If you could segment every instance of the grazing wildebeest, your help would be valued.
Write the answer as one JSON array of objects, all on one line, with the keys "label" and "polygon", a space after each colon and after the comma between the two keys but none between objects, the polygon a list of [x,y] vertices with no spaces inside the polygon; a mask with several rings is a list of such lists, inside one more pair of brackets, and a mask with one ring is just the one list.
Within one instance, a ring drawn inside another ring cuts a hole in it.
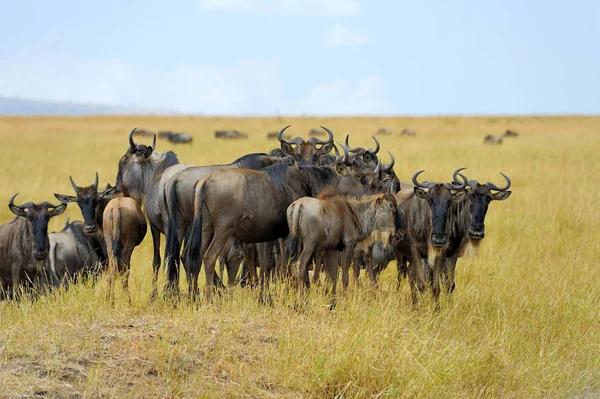
[{"label": "grazing wildebeest", "polygon": [[164,198],[161,208],[165,216],[166,237],[165,256],[167,273],[176,273],[168,276],[169,288],[172,294],[176,294],[179,277],[179,262],[182,243],[188,229],[192,224],[194,183],[213,170],[234,168],[255,169],[260,169],[281,161],[281,158],[275,158],[263,153],[255,153],[243,156],[228,164],[191,167],[174,174],[166,183],[164,193]]},{"label": "grazing wildebeest", "polygon": [[[344,290],[348,285],[348,272],[354,251],[356,246],[372,246],[376,241],[387,245],[391,236],[395,234],[400,225],[400,220],[395,197],[390,194],[382,194],[357,197],[342,197],[327,191],[315,198],[305,197],[297,200],[288,207],[286,212],[289,231],[288,245],[291,257],[295,257],[299,254],[298,264],[300,286],[310,287],[308,268],[313,253],[323,251],[341,251],[342,267],[342,279]],[[327,269],[332,285],[332,293],[335,294],[335,287],[337,279],[337,264],[329,264]]]},{"label": "grazing wildebeest", "polygon": [[504,134],[504,137],[518,137],[519,135],[519,133],[515,131],[508,129],[507,129]]},{"label": "grazing wildebeest", "polygon": [[91,236],[85,232],[85,226],[84,222],[78,221],[70,222],[68,218],[64,227],[60,232],[54,232],[49,234],[49,238],[50,248],[48,257],[46,261],[46,273],[53,286],[67,286],[71,280],[75,282],[81,277],[86,277],[90,275],[96,275],[100,273],[102,261],[95,246],[97,245],[96,236]]},{"label": "grazing wildebeest", "polygon": [[400,133],[401,136],[408,136],[412,137],[416,136],[416,132],[415,131],[411,129],[405,128]]},{"label": "grazing wildebeest", "polygon": [[50,218],[62,214],[66,208],[67,204],[54,205],[45,201],[40,204],[28,202],[20,206],[14,204],[14,200],[18,193],[9,200],[9,208],[17,217],[6,223],[0,225],[0,297],[4,297],[9,293],[17,296],[17,291],[21,286],[22,282],[30,282],[34,288],[41,290],[45,289],[46,280],[45,275],[45,262],[50,248],[47,229]]},{"label": "grazing wildebeest", "polygon": [[131,197],[141,206],[145,204],[146,214],[148,218],[153,242],[153,287],[151,298],[155,298],[157,294],[157,280],[161,263],[160,250],[160,234],[165,233],[166,223],[166,214],[163,202],[166,182],[176,173],[192,166],[191,164],[181,164],[174,152],[159,153],[154,151],[156,144],[156,136],[154,136],[152,145],[136,144],[133,139],[134,127],[129,136],[129,147],[119,162],[116,184],[118,191],[122,192],[124,196]]},{"label": "grazing wildebeest", "polygon": [[375,134],[380,135],[389,135],[393,132],[389,129],[385,128],[381,127],[383,128],[379,128]]},{"label": "grazing wildebeest", "polygon": [[227,130],[225,131],[215,131],[214,136],[215,134],[215,138],[230,139],[232,139],[247,138],[249,134],[235,130]]},{"label": "grazing wildebeest", "polygon": [[503,141],[502,137],[491,135],[486,135],[484,139],[484,144],[488,144],[497,145],[502,144],[502,140]]},{"label": "grazing wildebeest", "polygon": [[404,238],[399,241],[397,251],[402,252],[412,260],[409,269],[409,277],[411,285],[413,304],[416,304],[418,300],[417,291],[421,292],[425,291],[425,279],[423,273],[422,258],[427,257],[433,269],[432,282],[431,281],[433,293],[437,306],[440,292],[440,273],[442,267],[445,263],[446,251],[449,245],[450,227],[454,225],[454,220],[449,220],[455,214],[450,208],[458,202],[462,201],[467,195],[468,182],[464,176],[460,175],[463,180],[461,185],[449,183],[419,182],[417,177],[425,171],[421,170],[413,175],[412,181],[415,186],[413,192],[407,195],[401,192],[397,196],[405,230]]},{"label": "grazing wildebeest", "polygon": [[374,149],[370,148],[367,150],[361,147],[351,148],[350,149],[348,141],[349,137],[347,134],[344,147],[345,146],[348,150],[355,158],[361,167],[365,170],[370,169],[374,169],[379,161],[377,155],[380,149],[380,145],[377,139],[373,136],[371,136],[375,142],[376,148]]},{"label": "grazing wildebeest", "polygon": [[167,139],[169,141],[173,143],[188,143],[192,141],[194,139],[189,135],[190,134],[167,131],[162,131],[158,133],[158,137],[161,138]]},{"label": "grazing wildebeest", "polygon": [[280,142],[281,151],[286,155],[292,157],[295,161],[299,163],[316,165],[320,163],[320,158],[330,153],[334,146],[333,141],[334,140],[333,133],[327,128],[323,126],[319,126],[328,134],[328,140],[324,141],[311,136],[307,142],[299,136],[289,141],[283,138],[284,131],[290,127],[290,124],[280,130],[277,137]]},{"label": "grazing wildebeest", "polygon": [[106,206],[103,216],[104,237],[109,259],[108,268],[108,286],[107,299],[114,302],[113,287],[117,272],[123,279],[122,283],[127,295],[129,302],[131,299],[128,288],[128,284],[130,268],[130,262],[133,251],[142,241],[147,231],[146,218],[140,206],[133,198],[127,197],[115,197]]},{"label": "grazing wildebeest", "polygon": [[[294,166],[284,163],[273,165],[263,170],[223,169],[215,170],[196,183],[194,190],[194,216],[187,254],[192,285],[190,289],[194,294],[197,290],[197,280],[201,262],[204,258],[207,287],[207,295],[211,296],[215,262],[231,236],[245,243],[263,243],[287,237],[289,232],[286,217],[286,209],[293,201],[306,196],[314,197],[327,187],[332,186],[339,190],[348,190],[361,185],[360,180],[355,174],[355,166],[345,164],[348,157],[347,151],[344,158],[332,166]],[[266,284],[266,269],[270,262],[261,260],[260,265],[261,270],[260,281],[262,293]],[[272,257],[272,246],[267,249],[266,257]]]}]

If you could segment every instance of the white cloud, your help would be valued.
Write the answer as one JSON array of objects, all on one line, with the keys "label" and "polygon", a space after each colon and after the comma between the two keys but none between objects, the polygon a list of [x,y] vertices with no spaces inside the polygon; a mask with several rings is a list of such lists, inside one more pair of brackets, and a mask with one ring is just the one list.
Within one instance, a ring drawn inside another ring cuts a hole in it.
[{"label": "white cloud", "polygon": [[328,47],[351,46],[364,44],[368,42],[368,38],[363,34],[359,32],[354,31],[343,25],[338,23],[332,26],[326,30],[325,35],[325,46]]},{"label": "white cloud", "polygon": [[199,0],[200,8],[204,10],[216,10],[251,13],[266,14],[280,14],[296,16],[336,16],[355,15],[360,12],[359,0]]},{"label": "white cloud", "polygon": [[361,78],[355,83],[349,81],[341,80],[320,84],[313,88],[308,95],[297,102],[292,112],[295,113],[317,115],[363,115],[389,113],[390,109],[390,105],[386,100],[384,96],[384,86],[382,81],[379,77],[373,76]]}]

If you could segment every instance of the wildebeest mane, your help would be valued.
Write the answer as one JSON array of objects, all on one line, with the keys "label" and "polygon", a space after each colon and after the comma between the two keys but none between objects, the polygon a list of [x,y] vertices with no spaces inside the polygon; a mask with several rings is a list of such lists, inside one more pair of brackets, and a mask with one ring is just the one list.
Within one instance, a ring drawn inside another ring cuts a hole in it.
[{"label": "wildebeest mane", "polygon": [[261,161],[261,157],[268,156],[268,154],[264,153],[252,153],[242,156],[231,163],[234,164],[238,167],[248,169],[257,170],[262,169],[263,165]]},{"label": "wildebeest mane", "polygon": [[297,167],[303,172],[307,179],[313,197],[320,193],[323,188],[330,186],[335,182],[337,176],[332,168],[324,166],[318,166],[302,165]]},{"label": "wildebeest mane", "polygon": [[279,189],[284,190],[287,184],[287,169],[291,165],[287,163],[278,163],[263,169],[269,178]]},{"label": "wildebeest mane", "polygon": [[155,169],[154,177],[161,175],[166,169],[174,165],[180,164],[176,154],[171,151],[167,151],[169,152],[164,153],[164,156],[157,166],[156,171]]}]

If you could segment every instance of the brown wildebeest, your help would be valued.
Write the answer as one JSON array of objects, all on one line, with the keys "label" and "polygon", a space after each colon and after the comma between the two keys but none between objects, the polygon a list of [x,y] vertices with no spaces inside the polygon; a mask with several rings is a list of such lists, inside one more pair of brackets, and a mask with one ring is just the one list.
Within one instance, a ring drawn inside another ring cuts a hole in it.
[{"label": "brown wildebeest", "polygon": [[146,234],[147,228],[145,215],[136,201],[129,197],[116,197],[111,200],[106,207],[103,216],[103,221],[104,237],[109,259],[108,270],[108,286],[107,299],[114,303],[113,288],[114,281],[118,272],[123,279],[122,283],[127,295],[129,302],[131,299],[128,288],[128,283],[130,268],[130,262],[133,251],[142,241]]},{"label": "brown wildebeest", "polygon": [[508,129],[507,129],[504,134],[504,137],[518,137],[519,135],[519,133],[515,131]]},{"label": "brown wildebeest", "polygon": [[[395,197],[390,194],[383,194],[355,197],[342,197],[326,191],[316,198],[305,197],[297,200],[288,207],[286,213],[289,232],[288,245],[290,254],[293,259],[299,252],[299,284],[308,288],[310,284],[309,280],[308,265],[314,253],[324,251],[341,251],[342,269],[342,279],[344,290],[348,285],[348,273],[354,250],[357,245],[365,247],[371,246],[376,242],[381,242],[387,245],[390,239],[401,226]],[[335,295],[337,276],[337,263],[328,265],[328,274],[332,284],[332,294]],[[326,259],[331,254],[326,254]]]},{"label": "brown wildebeest", "polygon": [[289,141],[283,138],[283,133],[292,125],[288,125],[279,131],[277,138],[279,139],[282,154],[277,151],[272,151],[270,155],[284,155],[292,157],[295,161],[299,163],[316,165],[320,163],[320,158],[330,153],[334,147],[334,137],[332,132],[327,128],[323,126],[319,126],[328,134],[328,140],[324,141],[312,136],[307,142],[299,136]]},{"label": "brown wildebeest", "polygon": [[385,128],[382,127],[377,130],[375,134],[380,135],[389,135],[393,132],[389,129]]},{"label": "brown wildebeest", "polygon": [[436,307],[439,302],[441,269],[446,261],[446,252],[450,243],[450,228],[455,222],[451,219],[454,213],[450,208],[467,197],[468,182],[465,177],[459,174],[463,181],[461,185],[449,183],[419,182],[417,178],[425,170],[421,170],[413,175],[412,181],[415,186],[413,192],[406,195],[400,191],[397,195],[401,214],[405,229],[405,236],[397,245],[397,253],[402,253],[411,259],[411,264],[409,268],[409,277],[411,285],[413,304],[418,303],[418,296],[417,291],[421,292],[425,291],[425,280],[423,270],[422,258],[428,257],[433,269],[432,284],[433,295],[436,301]]},{"label": "brown wildebeest", "polygon": [[502,144],[503,140],[502,137],[491,135],[487,135],[484,139],[484,144],[498,145]]},{"label": "brown wildebeest", "polygon": [[97,249],[93,248],[96,244],[96,236],[91,236],[85,232],[84,222],[79,221],[69,222],[68,218],[64,227],[60,232],[54,232],[49,234],[49,238],[50,248],[48,257],[46,261],[46,274],[49,276],[53,286],[67,286],[71,280],[75,282],[81,277],[86,277],[90,275],[96,276],[101,270],[100,266],[102,262]]},{"label": "brown wildebeest", "polygon": [[416,132],[415,131],[411,129],[405,128],[400,133],[401,136],[407,136],[412,137],[416,136]]},{"label": "brown wildebeest", "polygon": [[[194,218],[189,238],[189,247],[187,252],[192,296],[197,290],[197,281],[201,260],[205,257],[205,270],[207,285],[207,295],[211,297],[215,262],[231,236],[245,243],[263,243],[286,237],[289,233],[286,218],[287,207],[294,201],[305,196],[316,196],[327,187],[332,186],[339,190],[348,190],[361,185],[355,166],[348,165],[344,162],[348,159],[347,151],[345,157],[332,167],[326,166],[292,166],[286,163],[276,164],[259,171],[239,169],[220,169],[212,172],[196,183],[194,197]],[[261,270],[260,281],[262,293],[266,286],[266,267],[271,262],[261,260],[260,265]],[[272,246],[266,250],[266,257],[272,257]]]},{"label": "brown wildebeest", "polygon": [[377,139],[373,136],[371,136],[375,142],[376,146],[375,149],[370,148],[367,150],[361,147],[351,148],[350,149],[348,141],[349,137],[347,134],[344,147],[346,147],[351,154],[352,154],[359,165],[365,170],[374,169],[379,161],[377,154],[380,149],[380,145]]},{"label": "brown wildebeest", "polygon": [[158,137],[166,139],[171,142],[176,144],[181,143],[188,143],[192,142],[193,138],[189,135],[190,134],[167,131],[162,131],[158,133]]},{"label": "brown wildebeest", "polygon": [[45,201],[40,204],[28,202],[20,206],[14,204],[14,200],[18,193],[9,200],[9,208],[17,217],[6,223],[0,225],[0,297],[4,298],[10,292],[15,298],[23,282],[30,282],[36,290],[44,290],[46,285],[45,270],[45,263],[50,247],[47,229],[50,218],[62,214],[66,208],[67,204],[54,205]]},{"label": "brown wildebeest", "polygon": [[215,131],[214,136],[215,134],[215,138],[228,139],[234,139],[247,138],[249,134],[242,132],[240,132],[236,130],[228,130],[224,131]]}]

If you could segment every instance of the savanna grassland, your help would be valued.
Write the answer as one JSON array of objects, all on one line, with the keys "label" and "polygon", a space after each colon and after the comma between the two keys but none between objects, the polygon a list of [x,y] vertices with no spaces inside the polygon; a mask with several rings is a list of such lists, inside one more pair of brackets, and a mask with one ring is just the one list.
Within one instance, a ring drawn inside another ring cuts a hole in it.
[{"label": "savanna grassland", "polygon": [[[97,170],[102,184],[114,183],[118,161],[128,148],[127,136],[132,127],[184,131],[194,135],[194,145],[175,145],[159,139],[156,151],[174,150],[181,161],[200,165],[229,162],[245,153],[271,150],[278,142],[266,140],[266,133],[289,123],[291,134],[306,136],[309,129],[322,124],[332,129],[340,142],[350,132],[350,145],[373,146],[370,135],[381,126],[393,129],[394,135],[380,137],[384,162],[388,162],[386,149],[395,155],[397,176],[406,181],[418,169],[426,169],[422,179],[448,181],[453,170],[466,165],[467,177],[502,184],[501,171],[513,178],[512,195],[507,201],[492,203],[486,220],[486,238],[477,257],[458,261],[457,288],[451,299],[444,298],[440,312],[435,311],[428,294],[419,309],[412,310],[406,281],[397,291],[395,266],[391,265],[382,275],[379,291],[352,284],[333,312],[329,312],[327,298],[318,288],[310,291],[309,306],[300,311],[291,305],[290,294],[275,285],[274,306],[259,305],[257,292],[235,287],[213,303],[191,307],[183,302],[176,307],[164,302],[149,303],[152,249],[150,233],[134,253],[130,287],[134,301],[129,304],[119,289],[114,309],[105,301],[106,283],[76,286],[32,301],[0,303],[0,397],[318,397],[528,398],[537,397],[600,397],[600,183],[600,117],[281,118],[119,117],[51,118],[0,118],[0,221],[9,221],[13,216],[6,205],[11,195],[20,192],[15,202],[54,200],[53,192],[72,195],[69,174],[80,185],[90,185]],[[485,134],[501,134],[509,127],[522,135],[499,146],[483,146]],[[221,127],[249,132],[248,140],[216,141],[212,132]],[[64,214],[50,221],[50,231],[61,230],[67,216],[81,221],[80,209],[72,203]],[[398,132],[405,127],[417,130],[416,138],[400,137]]]}]

